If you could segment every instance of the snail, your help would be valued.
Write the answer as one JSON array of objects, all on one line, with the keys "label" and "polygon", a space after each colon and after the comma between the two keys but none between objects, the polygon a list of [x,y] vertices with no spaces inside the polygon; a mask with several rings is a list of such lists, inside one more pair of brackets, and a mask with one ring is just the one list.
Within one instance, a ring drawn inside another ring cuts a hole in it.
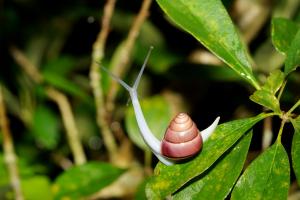
[{"label": "snail", "polygon": [[201,149],[203,144],[210,136],[214,131],[218,124],[220,117],[217,117],[211,125],[203,131],[199,131],[196,125],[186,113],[179,113],[170,123],[167,129],[164,137],[162,141],[160,141],[153,135],[148,126],[145,119],[138,99],[137,92],[137,88],[153,47],[150,48],[140,71],[132,87],[106,69],[104,66],[99,66],[114,79],[120,83],[129,93],[132,102],[135,115],[140,131],[141,135],[143,139],[147,145],[159,160],[166,165],[172,165],[177,162],[191,157],[197,154]]},{"label": "snail", "polygon": [[202,146],[202,138],[195,124],[191,119],[186,113],[180,113],[174,117],[166,131],[163,139],[161,145],[161,151],[162,155],[174,160],[179,160],[191,157],[192,156],[199,152]]}]

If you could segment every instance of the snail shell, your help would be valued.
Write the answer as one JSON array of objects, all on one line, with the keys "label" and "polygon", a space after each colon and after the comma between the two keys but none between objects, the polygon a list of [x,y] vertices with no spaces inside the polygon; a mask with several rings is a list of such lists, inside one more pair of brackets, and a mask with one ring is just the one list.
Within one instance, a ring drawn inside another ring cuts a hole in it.
[{"label": "snail shell", "polygon": [[162,141],[161,150],[163,155],[171,159],[178,160],[187,158],[192,156],[198,153],[202,146],[202,138],[196,125],[186,113],[179,113],[170,123],[169,127],[167,129],[163,140]]}]

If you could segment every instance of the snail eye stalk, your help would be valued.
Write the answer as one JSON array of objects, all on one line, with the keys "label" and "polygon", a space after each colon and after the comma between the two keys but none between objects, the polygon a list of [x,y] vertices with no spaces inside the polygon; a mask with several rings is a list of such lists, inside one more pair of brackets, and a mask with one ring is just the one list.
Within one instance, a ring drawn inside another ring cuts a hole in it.
[{"label": "snail eye stalk", "polygon": [[112,78],[118,82],[129,92],[135,115],[140,131],[142,137],[144,141],[151,150],[160,161],[166,165],[171,165],[177,162],[176,161],[185,159],[191,157],[195,155],[199,152],[202,147],[203,143],[207,140],[214,131],[218,123],[220,118],[218,116],[215,120],[206,130],[200,131],[203,134],[200,134],[195,124],[188,115],[184,113],[180,113],[171,121],[169,126],[162,141],[159,141],[154,135],[149,128],[144,116],[138,99],[137,92],[137,88],[151,53],[153,47],[150,47],[144,62],[138,75],[132,87],[116,76],[104,67],[100,65],[102,70],[109,74]]}]

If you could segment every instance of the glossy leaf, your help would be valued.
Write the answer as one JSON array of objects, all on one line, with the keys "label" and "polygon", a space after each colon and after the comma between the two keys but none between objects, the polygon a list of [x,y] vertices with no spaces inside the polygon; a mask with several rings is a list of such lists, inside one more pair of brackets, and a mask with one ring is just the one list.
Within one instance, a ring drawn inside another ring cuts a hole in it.
[{"label": "glossy leaf", "polygon": [[271,92],[264,89],[263,89],[253,92],[255,93],[251,95],[250,98],[252,101],[257,103],[263,106],[272,110],[277,113],[278,113],[282,112],[280,110],[279,102],[278,100]]},{"label": "glossy leaf", "polygon": [[293,40],[289,49],[288,48],[287,57],[285,62],[285,66],[284,71],[286,75],[295,70],[300,64],[300,29],[299,29]]},{"label": "glossy leaf", "polygon": [[299,117],[296,119],[292,120],[292,123],[294,127],[295,131],[293,138],[292,145],[291,153],[292,161],[292,165],[299,185],[300,183],[300,117]]},{"label": "glossy leaf", "polygon": [[148,198],[163,198],[175,192],[187,183],[187,182],[203,173],[206,170],[222,155],[231,147],[235,144],[238,139],[250,129],[254,125],[259,121],[271,114],[262,114],[255,117],[239,120],[237,120],[222,124],[218,126],[214,134],[205,142],[203,147],[199,155],[194,158],[189,162],[178,164],[171,166],[165,166],[164,164],[160,163],[156,166],[155,171],[155,175],[151,178],[147,184],[146,189],[146,193]]},{"label": "glossy leaf", "polygon": [[258,89],[259,86],[252,73],[250,58],[245,47],[241,41],[238,33],[221,1],[219,0],[212,0],[208,1],[204,0],[157,0],[158,4],[171,19],[183,29],[192,35],[211,51],[227,64],[241,76]]},{"label": "glossy leaf", "polygon": [[25,199],[33,200],[36,199],[51,200],[53,199],[53,195],[51,191],[51,189],[50,180],[45,176],[35,176],[30,178],[22,179],[21,181],[23,196],[24,194]]},{"label": "glossy leaf", "polygon": [[[143,112],[148,125],[150,129],[153,133],[158,139],[162,139],[167,127],[172,117],[171,114],[171,110],[169,105],[165,99],[159,96],[155,96],[150,98],[144,99],[140,101]],[[132,105],[127,109],[125,119],[126,129],[128,133],[130,138],[136,145],[145,150],[149,149],[144,142],[141,136],[140,131],[137,124]]]},{"label": "glossy leaf", "polygon": [[48,108],[44,106],[38,106],[35,111],[34,114],[33,119],[32,132],[37,143],[47,149],[52,149],[56,147],[59,141],[60,136],[59,129],[59,124],[58,117],[53,111]]},{"label": "glossy leaf", "polygon": [[277,142],[269,148],[251,163],[250,165],[239,179],[233,191],[231,198],[233,200],[247,199],[250,200],[265,199],[269,199],[286,200],[288,192],[290,181],[290,172],[289,161],[288,156],[284,148],[281,143]]},{"label": "glossy leaf", "polygon": [[272,20],[272,32],[271,30],[272,40],[273,44],[278,51],[285,55],[287,52],[296,34],[299,27],[297,24],[292,21],[288,19],[280,18],[275,18],[273,19]]},{"label": "glossy leaf", "polygon": [[90,162],[85,164],[73,167],[58,176],[54,184],[53,189],[55,193],[55,199],[78,199],[85,196],[90,195],[98,191],[104,187],[110,184],[120,176],[123,172],[125,171],[107,163],[99,162]]},{"label": "glossy leaf", "polygon": [[185,188],[174,195],[174,199],[182,200],[183,199],[187,200],[191,199],[208,199],[221,200],[225,199],[228,194],[241,173],[247,154],[250,144],[252,136],[252,132],[246,135],[232,148],[217,162],[204,174],[195,180],[193,180],[192,184],[186,186]]}]

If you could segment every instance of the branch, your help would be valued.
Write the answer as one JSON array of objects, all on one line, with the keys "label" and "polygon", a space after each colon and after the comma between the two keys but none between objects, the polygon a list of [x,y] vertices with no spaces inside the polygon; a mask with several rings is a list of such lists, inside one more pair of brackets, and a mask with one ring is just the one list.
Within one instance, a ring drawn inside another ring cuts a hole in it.
[{"label": "branch", "polygon": [[72,152],[73,152],[75,163],[78,165],[83,164],[86,162],[86,158],[79,138],[78,130],[76,127],[76,125],[74,117],[71,106],[67,98],[64,94],[59,91],[54,89],[55,88],[47,87],[46,90],[48,97],[54,101],[58,105],[66,131],[68,139],[69,144]]},{"label": "branch", "polygon": [[[73,113],[72,112],[71,106],[66,96],[57,90],[53,88],[47,87],[46,91],[49,98],[56,102],[59,107],[63,120],[64,126],[66,130],[70,147],[76,164],[82,164],[86,162],[86,158],[80,140]],[[43,77],[37,69],[39,69],[31,63],[29,59],[25,56],[23,52],[15,47],[10,48],[12,56],[15,60],[28,75],[31,78],[38,84],[43,83]]]},{"label": "branch", "polygon": [[104,8],[104,14],[102,18],[102,28],[98,35],[98,36],[93,46],[92,58],[92,62],[90,68],[90,82],[93,92],[95,100],[96,111],[97,111],[96,115],[97,124],[99,128],[103,138],[104,144],[108,151],[110,160],[112,161],[116,158],[117,152],[117,145],[112,133],[109,128],[109,125],[107,119],[106,111],[104,107],[104,100],[103,93],[101,85],[101,76],[99,66],[99,62],[100,64],[104,55],[104,49],[107,38],[109,31],[109,26],[114,9],[115,5],[115,0],[108,0]]},{"label": "branch", "polygon": [[[135,42],[139,34],[141,27],[148,16],[149,12],[149,10],[152,0],[143,0],[143,2],[138,14],[136,17],[125,41],[125,43],[120,53],[119,60],[117,61],[116,62],[115,66],[116,68],[112,70],[115,75],[119,77],[123,77],[123,75],[127,72],[128,68],[128,64],[130,60],[130,56],[132,52],[134,45]],[[114,108],[114,103],[118,89],[119,89],[119,84],[116,82],[111,82],[107,98],[107,107],[109,112],[111,112]]]},{"label": "branch", "polygon": [[15,60],[19,65],[28,75],[31,78],[37,83],[41,83],[43,82],[43,78],[41,74],[39,72],[36,66],[33,65],[30,61],[24,54],[24,53],[17,48],[13,46],[10,49],[10,51],[12,55]]},{"label": "branch", "polygon": [[104,56],[104,50],[110,27],[110,22],[113,14],[116,0],[107,0],[107,2],[105,6],[104,7],[104,14],[102,18],[101,29],[101,30],[98,35],[96,40],[93,45],[93,51],[92,53],[93,61],[96,61],[101,62],[101,61]]},{"label": "branch", "polygon": [[19,175],[18,170],[17,163],[17,159],[14,151],[14,147],[12,138],[11,133],[9,127],[9,122],[7,118],[5,105],[3,97],[2,87],[0,84],[0,123],[1,131],[3,134],[3,147],[5,160],[8,170],[10,177],[10,182],[14,191],[16,200],[22,200],[24,199],[22,194]]},{"label": "branch", "polygon": [[298,107],[300,106],[300,98],[287,113],[287,116],[291,115],[294,110]]}]

